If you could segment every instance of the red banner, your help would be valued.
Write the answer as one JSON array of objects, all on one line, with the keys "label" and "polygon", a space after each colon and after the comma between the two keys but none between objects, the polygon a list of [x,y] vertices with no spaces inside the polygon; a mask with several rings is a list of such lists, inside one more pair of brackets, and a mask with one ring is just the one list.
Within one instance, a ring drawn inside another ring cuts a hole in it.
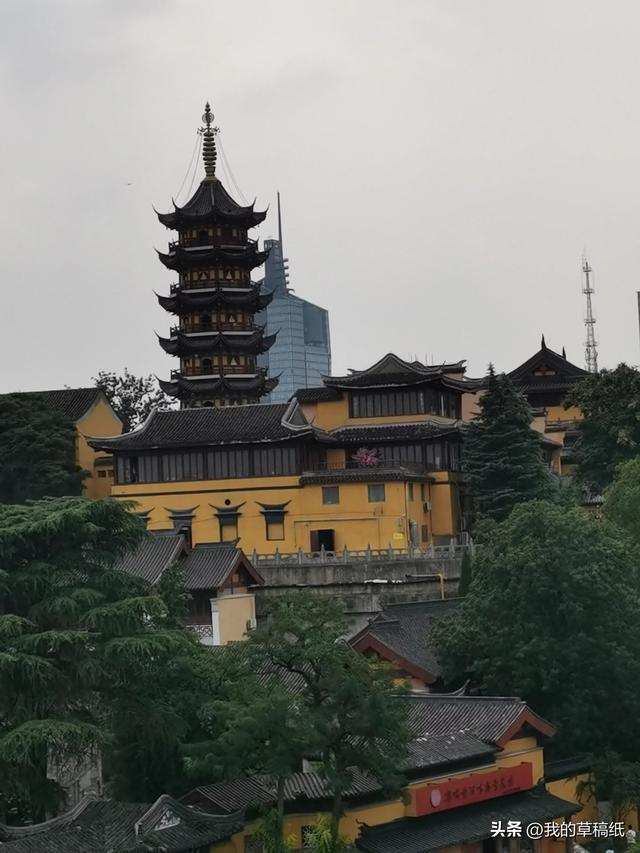
[{"label": "red banner", "polygon": [[533,769],[531,763],[522,763],[518,766],[501,768],[492,772],[473,774],[465,777],[428,785],[415,791],[416,816],[434,813],[533,788]]}]

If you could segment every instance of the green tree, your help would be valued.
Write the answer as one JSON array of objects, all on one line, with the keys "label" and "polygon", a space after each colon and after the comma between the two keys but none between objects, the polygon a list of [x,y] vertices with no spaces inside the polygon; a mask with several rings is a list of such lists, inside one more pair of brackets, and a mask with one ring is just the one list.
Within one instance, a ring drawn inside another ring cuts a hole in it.
[{"label": "green tree", "polygon": [[506,375],[497,375],[490,365],[487,391],[479,400],[479,416],[465,428],[463,451],[463,467],[475,515],[485,515],[499,520],[507,516],[514,506],[525,501],[550,497],[556,486],[556,480],[544,463],[541,435],[531,428],[532,414],[526,399],[518,391]]},{"label": "green tree", "polygon": [[618,465],[640,454],[640,371],[623,363],[613,370],[603,370],[588,377],[575,386],[566,401],[567,405],[576,406],[582,411],[584,419],[579,425],[579,436],[574,452],[578,479],[588,490],[599,494],[611,481]]},{"label": "green tree", "polygon": [[380,782],[386,791],[398,793],[404,782],[399,769],[405,756],[409,736],[405,722],[406,709],[388,668],[354,652],[341,638],[347,633],[348,627],[341,601],[302,592],[279,597],[272,603],[268,620],[249,636],[247,643],[257,652],[261,672],[269,674],[273,685],[282,684],[284,674],[298,678],[297,689],[291,695],[291,711],[306,721],[305,745],[308,757],[317,759],[319,771],[326,781],[333,798],[330,832],[333,846],[337,849],[339,824],[343,811],[343,794],[351,786],[356,768]]},{"label": "green tree", "polygon": [[490,695],[519,695],[535,710],[558,727],[559,733],[550,746],[561,752],[618,750],[625,758],[638,740],[640,713],[640,607],[637,566],[625,542],[608,526],[578,509],[567,509],[545,502],[532,502],[515,508],[506,521],[493,525],[490,536],[478,547],[470,590],[453,615],[434,626],[433,641],[449,685],[469,680],[475,688]]},{"label": "green tree", "polygon": [[340,837],[336,840],[333,838],[332,834],[330,821],[323,817],[321,817],[306,838],[306,848],[312,853],[350,853],[356,849],[347,839]]},{"label": "green tree", "polygon": [[75,452],[75,428],[72,422],[61,413],[49,407],[43,398],[34,394],[11,394],[0,396],[0,503],[18,503],[47,496],[80,495],[82,490],[83,473],[76,463]]},{"label": "green tree", "polygon": [[636,545],[640,545],[640,456],[618,465],[613,483],[605,490],[603,510],[605,516],[611,521],[625,531]]},{"label": "green tree", "polygon": [[173,407],[173,401],[159,388],[156,378],[152,375],[138,377],[131,373],[126,367],[123,374],[101,371],[93,380],[96,386],[104,392],[112,407],[122,422],[124,432],[129,432],[145,420],[154,407],[169,408]]},{"label": "green tree", "polygon": [[144,802],[175,782],[180,770],[180,742],[186,736],[183,704],[197,691],[190,660],[197,657],[200,648],[192,634],[172,621],[162,595],[150,594],[142,581],[111,569],[119,554],[135,546],[144,532],[139,520],[114,500],[92,501],[78,497],[41,500],[20,506],[0,505],[0,804],[22,800],[31,803],[33,817],[40,817],[45,809],[55,808],[61,794],[57,783],[47,780],[47,763],[52,757],[57,763],[101,749],[116,796],[135,794]]},{"label": "green tree", "polygon": [[463,556],[461,563],[460,575],[458,593],[459,596],[463,596],[467,594],[471,583],[472,573],[472,559],[469,550],[466,550]]}]

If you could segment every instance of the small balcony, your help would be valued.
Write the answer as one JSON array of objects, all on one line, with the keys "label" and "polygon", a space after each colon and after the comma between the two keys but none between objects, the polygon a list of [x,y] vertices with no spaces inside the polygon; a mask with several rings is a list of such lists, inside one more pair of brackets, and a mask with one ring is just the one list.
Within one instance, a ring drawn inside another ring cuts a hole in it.
[{"label": "small balcony", "polygon": [[256,324],[244,322],[232,323],[227,322],[223,323],[196,324],[185,322],[180,327],[176,326],[171,327],[170,332],[171,337],[175,337],[180,333],[184,334],[207,333],[212,334],[234,332],[245,332],[250,333],[258,331],[262,328]]},{"label": "small balcony", "polygon": [[169,242],[169,251],[174,251],[178,248],[189,249],[207,249],[218,248],[223,249],[228,247],[235,249],[242,247],[256,245],[257,241],[249,239],[245,236],[237,236],[225,235],[212,237],[211,235],[204,234],[194,238],[182,238],[178,240]]},{"label": "small balcony", "polygon": [[315,474],[349,472],[355,471],[372,473],[384,471],[396,471],[401,469],[413,473],[421,475],[427,473],[428,470],[426,465],[422,463],[410,462],[399,462],[388,459],[382,458],[378,464],[372,465],[364,465],[354,460],[349,459],[343,462],[320,462],[316,461],[311,464],[305,469],[305,473],[311,473]]},{"label": "small balcony", "polygon": [[249,280],[245,281],[226,280],[203,279],[196,281],[186,281],[170,284],[170,293],[174,294],[181,291],[198,290],[231,289],[238,288],[245,291],[255,283]]},{"label": "small balcony", "polygon": [[181,370],[175,370],[171,372],[171,378],[175,380],[181,377],[225,376],[236,375],[244,375],[255,376],[259,371],[255,367],[238,365],[226,365],[222,366],[214,364],[210,366],[194,366],[186,367]]}]

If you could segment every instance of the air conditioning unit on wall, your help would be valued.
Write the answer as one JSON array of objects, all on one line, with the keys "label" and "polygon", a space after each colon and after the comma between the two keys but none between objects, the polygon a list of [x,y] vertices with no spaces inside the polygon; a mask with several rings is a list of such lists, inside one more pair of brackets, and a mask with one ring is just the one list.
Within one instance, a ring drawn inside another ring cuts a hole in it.
[{"label": "air conditioning unit on wall", "polygon": [[423,508],[424,512],[430,512],[431,510],[431,502],[429,501],[425,501],[423,504]]},{"label": "air conditioning unit on wall", "polygon": [[256,618],[251,618],[246,621],[246,630],[249,631],[255,629],[257,626],[257,622]]}]

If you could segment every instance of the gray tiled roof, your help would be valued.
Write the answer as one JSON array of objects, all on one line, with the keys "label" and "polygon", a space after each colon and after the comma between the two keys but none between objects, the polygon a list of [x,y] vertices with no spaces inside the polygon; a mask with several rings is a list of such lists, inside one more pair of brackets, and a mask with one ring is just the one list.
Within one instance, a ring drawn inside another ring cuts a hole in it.
[{"label": "gray tiled roof", "polygon": [[380,614],[376,615],[367,626],[351,639],[352,645],[369,637],[384,645],[392,653],[413,665],[423,673],[432,676],[434,680],[440,676],[441,669],[429,639],[429,635],[435,621],[452,613],[458,606],[460,599],[450,599],[386,605]]},{"label": "gray tiled roof", "polygon": [[281,424],[289,403],[272,404],[252,404],[215,408],[199,408],[165,411],[154,411],[144,424],[132,432],[113,438],[92,439],[91,445],[97,448],[108,450],[151,449],[156,448],[208,446],[212,445],[269,442],[275,442],[294,437],[298,433]]},{"label": "gray tiled roof", "polygon": [[495,745],[486,743],[474,735],[468,732],[453,732],[446,735],[433,735],[418,738],[410,743],[406,765],[406,769],[411,770],[433,768],[471,759],[478,760],[482,759],[491,760],[498,749]]},{"label": "gray tiled roof", "polygon": [[307,403],[323,401],[331,401],[340,399],[341,395],[337,389],[322,386],[316,387],[298,389],[293,396],[301,403]]},{"label": "gray tiled roof", "polygon": [[463,731],[471,733],[486,742],[499,743],[515,724],[532,722],[551,734],[553,730],[549,724],[530,710],[524,701],[516,697],[484,697],[420,693],[415,692],[406,695],[405,700],[410,708],[408,717],[410,730],[415,737],[450,733],[454,731]]},{"label": "gray tiled roof", "polygon": [[461,431],[454,423],[442,424],[431,421],[423,421],[421,422],[413,422],[389,424],[341,427],[330,432],[331,438],[343,442],[370,442],[392,440],[413,440],[425,438],[435,438],[451,434],[457,434]]},{"label": "gray tiled roof", "polygon": [[89,388],[63,389],[28,392],[16,392],[15,396],[41,397],[53,409],[61,413],[74,422],[84,416],[91,407],[102,394],[101,389],[94,387]]},{"label": "gray tiled roof", "polygon": [[464,362],[438,365],[425,365],[418,362],[407,362],[393,353],[387,353],[384,357],[367,369],[353,372],[343,377],[330,376],[322,377],[327,386],[354,388],[401,386],[415,384],[438,378],[442,379],[447,384],[456,387],[463,384],[447,378],[445,373],[459,371],[464,372]]},{"label": "gray tiled roof", "polygon": [[[466,761],[489,761],[496,751],[495,747],[484,743],[474,736],[462,732],[443,736],[416,740],[410,747],[405,770],[414,774],[419,770],[429,770],[445,766],[455,766]],[[238,811],[248,807],[276,802],[276,785],[263,777],[257,777],[202,786],[195,789],[182,799],[186,802],[193,803],[202,808],[210,807],[218,811]],[[286,778],[284,791],[286,803],[290,805],[301,800],[321,800],[330,799],[332,795],[325,779],[317,772],[297,772]],[[346,800],[381,793],[382,785],[371,777],[353,768],[351,785],[344,793]]]},{"label": "gray tiled roof", "polygon": [[516,820],[522,823],[523,828],[534,822],[542,823],[573,814],[580,810],[580,806],[558,798],[543,790],[536,790],[511,795],[420,818],[405,818],[377,827],[364,827],[356,846],[367,853],[424,853],[468,842],[474,842],[490,837],[492,821]]},{"label": "gray tiled roof", "polygon": [[136,549],[123,555],[113,568],[141,578],[150,584],[155,585],[160,579],[165,570],[182,554],[186,552],[187,544],[184,534],[173,530],[148,532]]},{"label": "gray tiled roof", "polygon": [[[8,853],[136,853],[141,850],[173,853],[212,844],[225,839],[241,829],[244,822],[241,815],[215,815],[194,810],[164,794],[152,805],[87,799],[70,812],[43,824],[19,828],[0,826],[0,840],[4,841],[1,850]],[[157,828],[166,813],[176,821],[173,825]]]},{"label": "gray tiled roof", "polygon": [[260,583],[261,579],[242,552],[234,543],[205,543],[196,545],[191,552],[181,564],[185,577],[186,587],[191,590],[216,589],[224,583],[237,565],[242,563],[251,574],[255,574],[255,582]]},{"label": "gray tiled roof", "polygon": [[123,555],[113,568],[139,577],[153,585],[157,584],[164,572],[174,561],[179,560],[184,576],[186,588],[191,591],[217,589],[224,583],[235,568],[241,565],[252,577],[255,584],[263,584],[263,579],[244,554],[234,543],[208,543],[198,544],[191,550],[184,534],[175,530],[149,531],[136,550]]},{"label": "gray tiled roof", "polygon": [[433,479],[427,472],[421,473],[399,465],[392,467],[373,467],[322,471],[318,472],[305,472],[300,478],[301,485],[318,484],[328,484],[354,482],[374,483],[398,481],[404,482],[408,481],[423,482]]}]

